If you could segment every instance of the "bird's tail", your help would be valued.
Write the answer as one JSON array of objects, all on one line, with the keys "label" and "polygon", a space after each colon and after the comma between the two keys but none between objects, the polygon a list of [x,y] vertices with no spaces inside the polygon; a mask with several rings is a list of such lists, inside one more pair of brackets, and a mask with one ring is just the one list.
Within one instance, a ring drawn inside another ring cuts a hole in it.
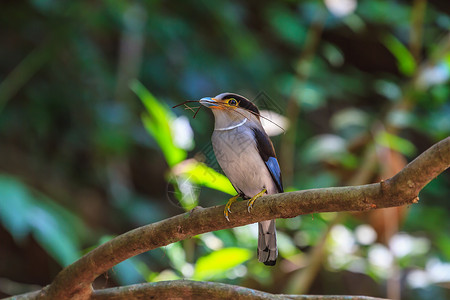
[{"label": "bird's tail", "polygon": [[276,235],[275,219],[269,221],[265,221],[258,223],[259,234],[258,235],[258,247],[257,252],[258,260],[266,265],[270,265],[271,266],[275,265],[278,254]]}]

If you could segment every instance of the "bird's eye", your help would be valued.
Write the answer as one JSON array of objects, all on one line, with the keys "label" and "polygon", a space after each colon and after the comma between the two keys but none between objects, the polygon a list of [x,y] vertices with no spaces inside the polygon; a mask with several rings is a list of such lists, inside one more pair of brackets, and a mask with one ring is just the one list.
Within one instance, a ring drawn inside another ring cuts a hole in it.
[{"label": "bird's eye", "polygon": [[230,100],[229,98],[228,104],[232,106],[236,106],[237,105],[237,101],[233,98],[231,98]]}]

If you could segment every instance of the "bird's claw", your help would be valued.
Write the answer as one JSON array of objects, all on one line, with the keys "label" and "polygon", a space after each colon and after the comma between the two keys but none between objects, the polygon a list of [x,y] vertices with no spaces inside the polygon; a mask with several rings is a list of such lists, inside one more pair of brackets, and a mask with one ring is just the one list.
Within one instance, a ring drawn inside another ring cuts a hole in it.
[{"label": "bird's claw", "polygon": [[230,220],[229,221],[229,216],[228,216],[231,211],[228,205],[228,202],[224,210],[224,215],[227,221],[229,222]]},{"label": "bird's claw", "polygon": [[248,208],[248,212],[250,213],[256,200],[260,197],[264,195],[267,191],[265,188],[263,190],[254,196],[250,199],[248,200],[247,204]]},{"label": "bird's claw", "polygon": [[224,215],[227,221],[231,221],[229,219],[229,213],[231,213],[231,207],[232,203],[236,202],[239,197],[239,194],[235,196],[231,197],[225,206],[224,211]]}]

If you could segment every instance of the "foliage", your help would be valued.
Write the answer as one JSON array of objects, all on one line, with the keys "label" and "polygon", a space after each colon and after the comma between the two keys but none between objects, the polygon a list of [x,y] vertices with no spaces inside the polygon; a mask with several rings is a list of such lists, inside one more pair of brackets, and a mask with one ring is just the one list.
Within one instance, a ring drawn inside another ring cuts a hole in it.
[{"label": "foliage", "polygon": [[[209,141],[214,119],[205,109],[192,119],[193,112],[172,105],[231,90],[249,97],[265,110],[286,116],[287,133],[272,137],[281,165],[286,190],[369,183],[391,176],[422,151],[450,134],[450,77],[449,11],[442,1],[303,1],[256,2],[216,1],[31,1],[2,3],[0,32],[3,38],[0,57],[0,276],[21,283],[48,284],[59,270],[96,245],[127,230],[200,206],[222,205],[235,191],[216,163]],[[397,284],[403,299],[443,299],[450,294],[446,284],[450,270],[449,173],[434,179],[420,195],[420,202],[413,207],[364,215],[321,214],[277,221],[280,259],[274,269],[256,262],[256,225],[205,234],[133,258],[118,265],[100,286],[182,278],[229,282],[276,293],[359,294],[394,297],[385,287]],[[9,294],[0,282],[0,296]],[[405,279],[396,283],[392,278]]]},{"label": "foliage", "polygon": [[28,235],[32,235],[43,248],[63,266],[66,266],[78,259],[80,250],[80,239],[86,236],[86,229],[81,221],[76,215],[37,192],[33,192],[21,182],[14,178],[2,175],[0,178],[0,189],[2,192],[2,200],[0,203],[0,219],[5,229],[9,231],[17,243],[23,244]]}]

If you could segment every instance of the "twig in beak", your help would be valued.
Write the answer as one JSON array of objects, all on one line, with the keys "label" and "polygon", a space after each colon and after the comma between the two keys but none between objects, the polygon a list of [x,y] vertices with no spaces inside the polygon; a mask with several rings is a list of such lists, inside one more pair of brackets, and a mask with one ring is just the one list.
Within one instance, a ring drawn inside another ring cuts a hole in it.
[{"label": "twig in beak", "polygon": [[186,103],[190,103],[197,102],[198,104],[199,100],[188,100],[186,101],[185,101],[172,107],[173,108],[180,107],[178,106],[185,105]]},{"label": "twig in beak", "polygon": [[195,119],[197,114],[202,107],[203,106],[199,106],[193,117],[193,119]]},{"label": "twig in beak", "polygon": [[[194,114],[193,118],[195,119],[195,118],[197,114],[201,108],[202,107],[201,105],[197,107],[190,107],[185,103],[199,103],[199,100],[189,100],[185,101],[172,107],[173,108],[180,107],[178,106],[184,105],[186,110],[187,109],[188,109],[195,113]],[[195,112],[194,109],[197,109]]]}]

